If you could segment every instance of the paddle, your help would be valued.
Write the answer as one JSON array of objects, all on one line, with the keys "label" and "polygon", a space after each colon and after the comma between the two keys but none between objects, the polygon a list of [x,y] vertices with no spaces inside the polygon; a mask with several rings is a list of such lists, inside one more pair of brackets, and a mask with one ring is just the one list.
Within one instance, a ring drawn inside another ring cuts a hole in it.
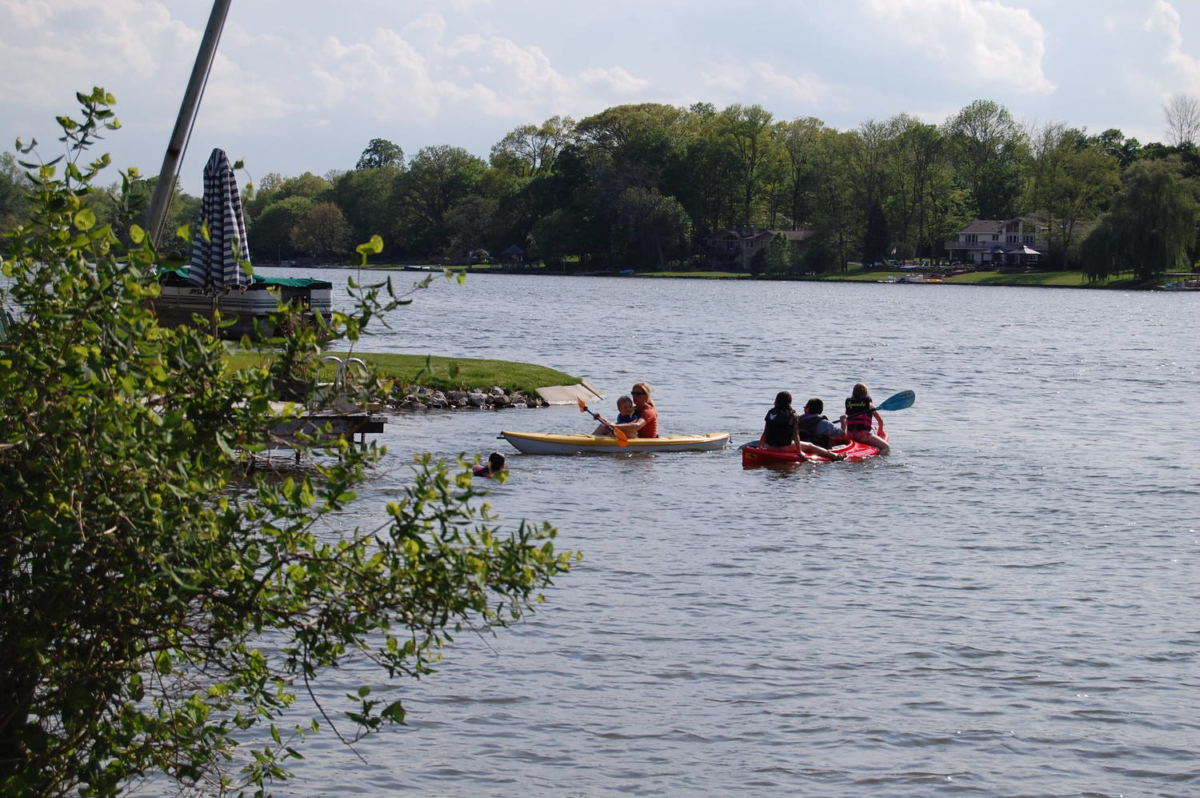
[{"label": "paddle", "polygon": [[613,432],[618,441],[618,445],[622,447],[628,446],[628,436],[623,430],[601,419],[600,415],[590,410],[582,398],[577,398],[578,405],[581,412],[589,413],[593,418],[606,424]]},{"label": "paddle", "polygon": [[915,392],[911,390],[906,390],[895,394],[876,407],[878,411],[889,411],[905,409],[913,405],[915,401]]}]

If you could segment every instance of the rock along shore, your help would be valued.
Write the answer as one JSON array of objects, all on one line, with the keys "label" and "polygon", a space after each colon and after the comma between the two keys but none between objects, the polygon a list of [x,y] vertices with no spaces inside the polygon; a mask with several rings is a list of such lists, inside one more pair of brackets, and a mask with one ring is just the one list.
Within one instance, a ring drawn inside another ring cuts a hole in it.
[{"label": "rock along shore", "polygon": [[409,386],[400,391],[394,392],[385,403],[390,409],[413,412],[420,411],[468,409],[489,410],[539,408],[549,405],[538,395],[530,395],[518,390],[510,393],[495,385],[489,390],[479,389],[446,391],[420,386]]}]

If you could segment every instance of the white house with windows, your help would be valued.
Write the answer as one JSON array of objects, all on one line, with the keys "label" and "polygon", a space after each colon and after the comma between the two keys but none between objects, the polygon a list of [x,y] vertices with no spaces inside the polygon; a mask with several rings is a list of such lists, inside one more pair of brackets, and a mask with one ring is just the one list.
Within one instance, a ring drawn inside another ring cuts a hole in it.
[{"label": "white house with windows", "polygon": [[997,268],[1024,267],[1038,261],[1047,248],[1046,231],[1044,223],[1032,217],[1017,217],[1006,220],[975,220],[958,231],[956,240],[945,242],[945,247],[951,260],[978,265],[989,265]]}]

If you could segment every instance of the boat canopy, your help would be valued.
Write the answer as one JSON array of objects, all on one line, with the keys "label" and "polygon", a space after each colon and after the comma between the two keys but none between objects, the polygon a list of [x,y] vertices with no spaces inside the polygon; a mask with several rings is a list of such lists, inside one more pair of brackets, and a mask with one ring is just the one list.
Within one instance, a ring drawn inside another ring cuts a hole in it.
[{"label": "boat canopy", "polygon": [[[307,288],[332,288],[331,282],[314,278],[266,276],[256,274],[252,276],[252,285],[267,287]],[[160,282],[177,278],[184,281],[188,280],[188,266],[182,266],[175,268],[160,268],[158,274]]]}]

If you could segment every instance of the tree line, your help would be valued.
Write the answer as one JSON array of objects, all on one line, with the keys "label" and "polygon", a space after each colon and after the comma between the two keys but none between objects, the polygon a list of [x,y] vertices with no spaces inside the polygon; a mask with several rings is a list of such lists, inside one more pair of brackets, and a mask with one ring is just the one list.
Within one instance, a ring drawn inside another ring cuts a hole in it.
[{"label": "tree line", "polygon": [[[244,195],[252,254],[259,263],[306,257],[336,261],[351,256],[354,245],[377,233],[385,240],[384,260],[449,259],[464,263],[473,251],[500,252],[514,244],[534,259],[569,268],[692,268],[706,262],[705,238],[725,228],[812,231],[804,245],[773,245],[754,268],[781,273],[817,273],[843,269],[852,261],[945,257],[944,244],[972,219],[1036,218],[1046,237],[1043,263],[1054,269],[1080,269],[1098,278],[1126,272],[1148,277],[1188,266],[1200,255],[1197,233],[1200,188],[1199,113],[1194,98],[1179,94],[1164,110],[1172,143],[1141,143],[1113,128],[1095,135],[1060,123],[1023,127],[1004,106],[983,99],[972,102],[939,126],[905,114],[842,131],[811,117],[784,122],[759,105],[677,107],[650,103],[616,106],[578,121],[560,116],[515,128],[492,147],[487,161],[455,146],[425,146],[409,159],[400,146],[384,138],[371,139],[354,168],[320,176],[267,174]],[[148,197],[154,180],[139,180],[124,199],[109,191],[108,219],[137,218],[139,196]],[[193,216],[196,199],[179,193],[171,208],[179,221]]]}]

